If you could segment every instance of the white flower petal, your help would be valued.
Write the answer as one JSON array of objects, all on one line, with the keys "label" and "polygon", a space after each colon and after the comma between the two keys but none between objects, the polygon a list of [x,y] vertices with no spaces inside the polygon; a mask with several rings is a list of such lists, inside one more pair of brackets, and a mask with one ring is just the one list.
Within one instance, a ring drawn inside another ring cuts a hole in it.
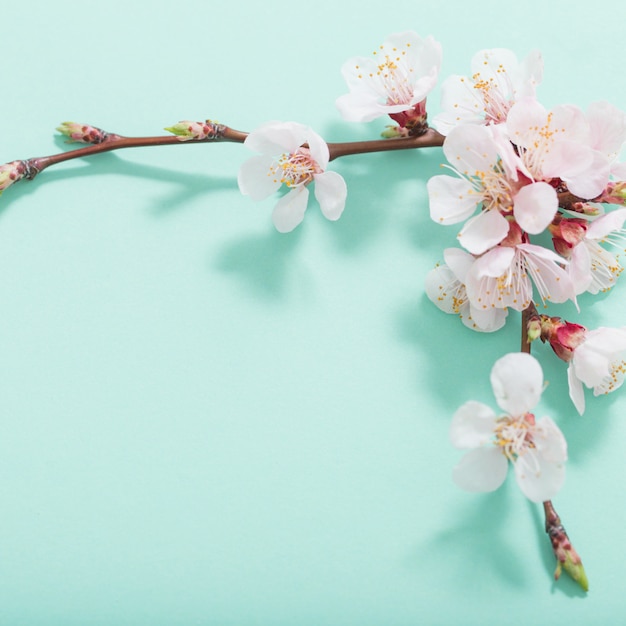
[{"label": "white flower petal", "polygon": [[608,212],[599,217],[590,223],[587,229],[586,237],[592,239],[599,240],[603,239],[613,232],[621,230],[626,220],[626,208],[622,208]]},{"label": "white flower petal", "polygon": [[585,242],[581,242],[572,249],[569,259],[569,263],[567,267],[567,271],[575,290],[575,294],[578,295],[588,290],[592,283],[593,277],[591,262],[591,257],[589,249]]},{"label": "white flower petal", "polygon": [[609,181],[611,169],[610,163],[607,157],[598,151],[592,151],[590,163],[581,171],[574,174],[569,174],[565,173],[560,176],[566,183],[570,191],[574,194],[582,198],[592,200],[601,194],[605,189]]},{"label": "white flower petal", "polygon": [[500,487],[506,478],[508,467],[508,462],[506,458],[498,448],[491,446],[483,448],[477,448],[466,453],[459,463],[453,470],[453,481],[462,489],[472,492],[491,492]]},{"label": "white flower petal", "polygon": [[515,475],[518,485],[525,496],[532,501],[538,503],[550,500],[555,496],[564,484],[565,476],[565,469],[563,463],[547,461],[536,449],[529,448],[515,461],[514,466]]},{"label": "white flower petal", "polygon": [[576,375],[575,369],[573,363],[570,361],[567,372],[569,392],[569,395],[576,409],[581,416],[584,414],[585,408],[585,402],[584,389],[581,381]]},{"label": "white flower petal", "polygon": [[543,301],[558,303],[570,300],[576,304],[576,295],[574,285],[570,277],[561,265],[566,265],[567,261],[552,251],[534,244],[518,244],[517,249],[524,257],[528,271]]},{"label": "white flower petal", "polygon": [[499,308],[479,309],[470,304],[469,307],[469,314],[467,318],[462,316],[462,320],[465,325],[475,330],[482,332],[494,332],[500,329],[505,325],[508,314],[508,309]]},{"label": "white flower petal", "polygon": [[456,126],[462,123],[469,123],[480,124],[484,123],[484,104],[477,91],[473,86],[473,82],[468,78],[458,75],[452,75],[443,82],[441,88],[441,112],[434,117],[432,123],[436,130],[445,136]]},{"label": "white flower petal", "polygon": [[509,223],[503,215],[497,210],[484,210],[465,223],[458,236],[459,242],[464,248],[474,255],[478,255],[482,254],[502,241],[507,235],[509,231]]},{"label": "white flower petal", "polygon": [[498,406],[512,416],[520,416],[532,410],[539,401],[543,388],[543,373],[539,362],[529,354],[518,352],[508,354],[496,361],[492,369],[490,378],[493,390]]},{"label": "white flower petal", "polygon": [[530,234],[538,234],[543,232],[549,225],[552,221],[558,209],[558,197],[555,189],[551,186],[544,182],[537,182],[523,186],[514,197],[514,213],[516,221],[523,230]]},{"label": "white flower petal", "polygon": [[459,248],[448,248],[444,250],[444,260],[445,262],[459,280],[464,284],[467,273],[475,261],[475,258],[470,254]]},{"label": "white flower petal", "polygon": [[430,178],[427,184],[427,188],[429,197],[430,215],[433,220],[441,224],[454,224],[468,219],[475,211],[478,203],[482,200],[482,196],[476,193],[467,179],[444,175],[437,175]]},{"label": "white flower petal", "polygon": [[479,447],[488,443],[493,439],[497,416],[493,410],[488,406],[479,402],[473,401],[469,401],[462,405],[455,413],[452,420],[450,428],[450,440],[453,446],[460,449],[469,449]]},{"label": "white flower petal", "polygon": [[333,221],[339,219],[344,209],[347,195],[347,187],[345,181],[342,176],[333,171],[328,171],[314,176],[315,185],[314,192],[315,196],[319,203],[322,212],[326,218]]},{"label": "white flower petal", "polygon": [[548,118],[548,111],[537,101],[531,97],[527,97],[519,100],[512,106],[508,114],[506,124],[513,143],[519,146],[532,149],[536,139],[537,131],[546,125]]},{"label": "white flower petal", "polygon": [[250,196],[252,200],[257,201],[262,200],[268,197],[278,190],[282,183],[270,170],[275,160],[271,157],[263,155],[252,156],[241,165],[238,175],[238,185],[242,194]]},{"label": "white flower petal", "polygon": [[563,434],[554,421],[549,417],[543,417],[537,420],[533,433],[533,441],[536,448],[546,461],[553,462],[564,463],[567,459],[567,443]]},{"label": "white flower petal", "polygon": [[626,114],[609,103],[605,101],[599,101],[589,105],[586,112],[586,116],[591,129],[592,141],[592,147],[606,155],[610,160],[614,160],[619,153],[626,138]]},{"label": "white flower petal", "polygon": [[272,216],[273,223],[278,231],[282,233],[290,232],[302,222],[307,206],[309,192],[306,187],[302,186],[294,189],[281,198],[275,207]]},{"label": "white flower petal", "polygon": [[285,122],[273,121],[265,124],[256,129],[249,134],[244,141],[244,145],[253,151],[270,156],[277,156],[284,153],[292,153],[301,145],[306,142],[306,138],[310,131],[307,126],[294,122]]},{"label": "white flower petal", "polygon": [[498,163],[498,154],[497,147],[491,134],[486,127],[468,124],[455,127],[448,134],[443,145],[443,151],[448,161],[458,171],[468,176],[473,176],[478,172],[485,172],[491,170]]},{"label": "white flower petal", "polygon": [[320,135],[308,128],[308,132],[306,136],[306,142],[309,147],[311,157],[315,160],[319,167],[323,170],[327,168],[329,161],[329,149],[327,144]]},{"label": "white flower petal", "polygon": [[449,314],[456,314],[460,313],[459,306],[460,299],[465,297],[465,288],[452,271],[447,265],[439,265],[428,273],[425,280],[425,291],[429,299],[442,311]]},{"label": "white flower petal", "polygon": [[605,380],[610,377],[614,361],[621,361],[626,350],[626,328],[611,328],[601,327],[587,332],[585,341],[575,349],[571,363],[575,374],[586,386],[594,388],[603,384]]}]

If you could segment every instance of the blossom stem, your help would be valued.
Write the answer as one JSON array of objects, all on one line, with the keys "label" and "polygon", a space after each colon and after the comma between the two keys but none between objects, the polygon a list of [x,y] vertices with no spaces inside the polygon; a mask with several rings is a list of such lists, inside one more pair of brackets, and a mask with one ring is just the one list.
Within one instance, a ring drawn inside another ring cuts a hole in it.
[{"label": "blossom stem", "polygon": [[328,143],[330,154],[330,160],[344,156],[367,153],[397,150],[414,149],[428,147],[441,147],[445,137],[430,127],[423,134],[413,137],[402,137],[396,138],[354,142],[332,143]]},{"label": "blossom stem", "polygon": [[[44,169],[57,164],[74,159],[87,157],[101,153],[128,148],[174,145],[183,145],[197,143],[228,142],[243,143],[248,135],[247,132],[239,131],[223,125],[215,124],[216,133],[210,137],[199,139],[194,138],[183,140],[176,135],[159,136],[129,137],[103,131],[103,139],[98,143],[56,154],[28,159],[21,161],[24,173],[22,177],[31,180]],[[352,142],[329,143],[330,160],[344,156],[367,153],[441,146],[445,138],[433,129],[428,129],[426,133],[418,137],[412,137]]]},{"label": "blossom stem", "polygon": [[529,338],[528,329],[529,328],[528,323],[533,317],[538,315],[537,310],[534,303],[532,302],[522,311],[521,330],[521,352],[529,354],[531,353],[531,342]]},{"label": "blossom stem", "polygon": [[52,155],[27,159],[25,162],[29,171],[25,178],[32,179],[39,173],[48,167],[69,160],[86,157],[96,154],[121,149],[137,147],[151,147],[165,145],[184,145],[188,143],[205,143],[217,141],[242,143],[248,134],[227,127],[218,125],[218,132],[214,137],[189,141],[183,141],[175,135],[139,137],[128,137],[110,133],[106,133],[106,138],[100,143]]},{"label": "blossom stem", "polygon": [[[584,591],[588,591],[588,580],[580,557],[572,545],[551,500],[543,501],[545,520],[545,529],[550,539],[553,551],[557,561],[554,577],[558,581],[563,569],[579,584]],[[529,306],[522,311],[522,327],[521,352],[531,354],[531,342],[529,336],[529,322],[539,315],[533,301]]]}]

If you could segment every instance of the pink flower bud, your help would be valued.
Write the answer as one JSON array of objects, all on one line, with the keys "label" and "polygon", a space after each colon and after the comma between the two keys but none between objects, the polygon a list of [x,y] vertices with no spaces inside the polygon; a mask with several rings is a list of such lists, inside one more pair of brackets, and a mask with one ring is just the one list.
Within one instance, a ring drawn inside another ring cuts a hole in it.
[{"label": "pink flower bud", "polygon": [[163,129],[172,133],[178,137],[180,141],[215,139],[224,131],[221,125],[214,123],[210,120],[206,120],[206,122],[181,121],[170,127]]},{"label": "pink flower bud", "polygon": [[585,340],[587,329],[583,326],[573,323],[563,321],[558,317],[552,317],[541,315],[541,339],[543,342],[548,341],[556,355],[565,362],[569,362],[572,358],[575,349]]},{"label": "pink flower bud", "polygon": [[28,173],[28,168],[26,163],[20,160],[16,160],[2,165],[0,165],[0,194],[11,185],[25,177]]},{"label": "pink flower bud", "polygon": [[90,144],[99,144],[105,141],[109,134],[98,128],[89,125],[72,122],[64,122],[56,129],[61,133],[69,138],[67,142],[78,142]]}]

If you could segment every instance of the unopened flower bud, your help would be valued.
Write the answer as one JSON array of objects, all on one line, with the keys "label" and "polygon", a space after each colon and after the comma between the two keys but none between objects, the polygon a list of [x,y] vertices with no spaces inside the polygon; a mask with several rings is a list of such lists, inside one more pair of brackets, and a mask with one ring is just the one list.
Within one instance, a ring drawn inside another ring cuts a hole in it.
[{"label": "unopened flower bud", "polygon": [[545,525],[546,532],[550,538],[553,551],[557,561],[554,577],[558,581],[563,569],[575,582],[577,582],[584,591],[588,591],[589,587],[588,580],[580,557],[572,545],[559,517],[550,501],[544,501]]},{"label": "unopened flower bud", "polygon": [[25,162],[20,160],[16,160],[2,165],[0,165],[0,194],[11,185],[25,177],[28,173],[28,168]]},{"label": "unopened flower bud", "polygon": [[575,350],[580,344],[584,342],[587,330],[584,326],[570,322],[564,321],[559,317],[551,317],[544,315],[540,315],[541,331],[540,337],[543,342],[548,342],[557,356],[565,362],[569,362],[572,358]]},{"label": "unopened flower bud", "polygon": [[180,141],[197,140],[214,139],[221,135],[224,127],[209,120],[205,122],[181,121],[170,127],[163,129],[172,133],[178,137]]},{"label": "unopened flower bud", "polygon": [[90,144],[99,144],[105,141],[108,136],[108,133],[94,126],[72,122],[63,122],[57,129],[59,132],[68,137],[68,142],[78,142]]}]

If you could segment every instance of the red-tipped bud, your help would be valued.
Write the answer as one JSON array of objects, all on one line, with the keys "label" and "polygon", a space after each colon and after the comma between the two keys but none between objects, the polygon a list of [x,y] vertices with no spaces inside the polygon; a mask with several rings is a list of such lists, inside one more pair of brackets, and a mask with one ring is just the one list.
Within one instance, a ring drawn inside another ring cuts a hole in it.
[{"label": "red-tipped bud", "polygon": [[105,141],[109,134],[98,128],[89,125],[72,122],[63,122],[57,129],[59,132],[68,137],[68,142],[78,142],[90,144],[99,144]]}]

